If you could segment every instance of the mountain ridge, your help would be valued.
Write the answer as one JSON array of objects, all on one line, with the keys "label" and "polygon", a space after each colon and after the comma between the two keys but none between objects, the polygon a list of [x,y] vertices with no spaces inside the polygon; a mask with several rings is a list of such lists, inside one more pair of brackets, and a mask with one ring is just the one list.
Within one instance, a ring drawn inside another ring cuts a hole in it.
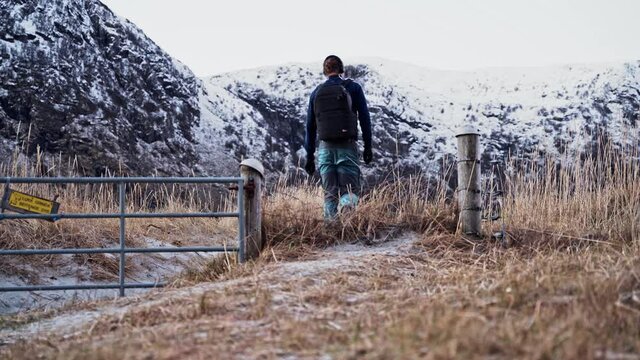
[{"label": "mountain ridge", "polygon": [[[443,156],[455,154],[455,130],[463,124],[475,124],[481,132],[487,158],[503,158],[514,151],[527,152],[541,151],[556,154],[569,150],[584,152],[604,132],[611,135],[615,141],[625,142],[621,134],[628,130],[637,138],[640,103],[640,91],[636,91],[640,82],[640,62],[609,65],[570,65],[537,69],[533,74],[527,69],[496,70],[477,72],[443,72],[426,69],[420,72],[395,62],[379,61],[375,64],[353,64],[346,67],[346,75],[362,85],[368,98],[374,129],[374,146],[377,151],[379,164],[366,173],[402,168],[436,170]],[[296,165],[304,160],[302,145],[308,95],[324,79],[317,65],[306,63],[244,70],[202,78],[209,95],[204,101],[215,105],[212,112],[203,111],[203,118],[211,117],[227,128],[227,133],[218,132],[218,139],[238,157],[251,156],[266,159],[267,165],[274,161],[271,170],[296,171]],[[276,161],[271,159],[274,148],[282,156]],[[284,129],[275,127],[278,120]]]},{"label": "mountain ridge", "polygon": [[[139,175],[236,175],[239,161],[250,156],[260,159],[272,174],[300,174],[305,155],[302,147],[309,93],[324,80],[319,63],[290,63],[197,78],[188,67],[170,56],[131,22],[117,15],[97,0],[16,0],[0,4],[0,151],[1,156],[8,160],[23,143],[25,156],[33,156],[39,148],[49,160],[61,155],[77,159],[81,173],[99,175],[116,170]],[[485,160],[505,158],[508,154],[542,152],[554,155],[567,151],[588,152],[603,134],[620,145],[637,144],[640,112],[640,61],[602,65],[567,65],[533,68],[487,69],[476,71],[438,70],[391,60],[367,57],[364,62],[355,57],[345,73],[364,88],[372,116],[375,156],[373,165],[363,169],[369,179],[393,171],[438,172],[455,153],[455,132],[463,124],[472,124],[481,131]]]}]

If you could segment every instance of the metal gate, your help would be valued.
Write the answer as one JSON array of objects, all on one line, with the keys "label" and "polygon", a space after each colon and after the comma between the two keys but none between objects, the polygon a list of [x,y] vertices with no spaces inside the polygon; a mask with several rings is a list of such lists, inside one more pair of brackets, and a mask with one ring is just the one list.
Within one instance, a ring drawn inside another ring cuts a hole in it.
[{"label": "metal gate", "polygon": [[[7,255],[50,255],[73,254],[119,254],[119,282],[110,284],[64,285],[40,285],[28,286],[0,287],[1,292],[60,290],[76,290],[119,289],[120,296],[125,296],[125,289],[132,288],[153,288],[165,286],[163,282],[145,283],[125,283],[125,272],[126,254],[137,253],[229,252],[236,252],[240,263],[244,262],[244,223],[244,181],[242,177],[194,177],[190,178],[172,177],[136,177],[90,178],[64,178],[60,177],[44,178],[37,177],[21,178],[0,177],[0,183],[5,183],[5,191],[12,184],[116,184],[118,188],[118,198],[119,212],[113,213],[68,213],[46,214],[12,214],[0,213],[0,221],[18,219],[39,219],[56,221],[66,219],[119,219],[119,246],[110,248],[83,248],[0,250],[0,256]],[[125,242],[126,236],[125,232],[126,219],[131,218],[224,218],[233,217],[238,218],[238,247],[208,247],[204,246],[167,248],[163,247],[133,248],[126,247]],[[126,213],[126,190],[128,184],[152,184],[236,184],[238,193],[237,200],[238,211],[234,212],[161,213]]]}]

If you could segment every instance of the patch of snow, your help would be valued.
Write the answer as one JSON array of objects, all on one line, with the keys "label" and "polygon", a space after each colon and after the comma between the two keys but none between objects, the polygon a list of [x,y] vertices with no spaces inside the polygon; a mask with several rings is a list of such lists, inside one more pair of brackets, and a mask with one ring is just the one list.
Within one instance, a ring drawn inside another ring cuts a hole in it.
[{"label": "patch of snow", "polygon": [[37,30],[36,26],[32,20],[26,19],[19,23],[27,34],[33,34]]}]

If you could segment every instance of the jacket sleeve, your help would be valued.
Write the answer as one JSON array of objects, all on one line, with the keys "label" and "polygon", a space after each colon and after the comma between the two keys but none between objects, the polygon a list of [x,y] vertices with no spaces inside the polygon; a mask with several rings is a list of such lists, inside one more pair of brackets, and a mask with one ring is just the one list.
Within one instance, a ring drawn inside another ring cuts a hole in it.
[{"label": "jacket sleeve", "polygon": [[316,122],[314,108],[314,102],[316,91],[315,89],[310,96],[308,108],[307,112],[305,138],[304,147],[306,151],[308,159],[309,157],[313,158],[315,150],[316,144],[317,131],[316,126]]},{"label": "jacket sleeve", "polygon": [[358,113],[359,122],[362,133],[363,140],[365,149],[367,148],[371,148],[372,144],[372,133],[370,115],[367,104],[362,88],[359,84],[355,83],[355,88],[352,96],[355,107]]}]

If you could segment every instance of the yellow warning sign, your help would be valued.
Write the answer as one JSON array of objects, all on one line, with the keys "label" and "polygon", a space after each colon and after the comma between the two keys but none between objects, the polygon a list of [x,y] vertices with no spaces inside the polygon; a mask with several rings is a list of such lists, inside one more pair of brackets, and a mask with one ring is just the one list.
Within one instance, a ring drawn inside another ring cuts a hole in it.
[{"label": "yellow warning sign", "polygon": [[57,211],[57,203],[53,201],[41,198],[27,194],[11,190],[9,195],[8,202],[9,208],[26,211],[31,213],[44,214],[51,214]]}]

